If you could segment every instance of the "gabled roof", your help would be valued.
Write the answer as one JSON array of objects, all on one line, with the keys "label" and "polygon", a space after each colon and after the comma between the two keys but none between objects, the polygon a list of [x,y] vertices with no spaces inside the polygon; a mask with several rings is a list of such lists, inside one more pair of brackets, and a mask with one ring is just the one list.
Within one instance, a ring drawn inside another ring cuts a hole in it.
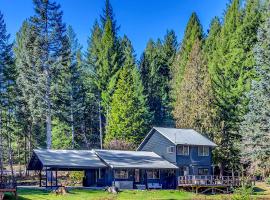
[{"label": "gabled roof", "polygon": [[30,170],[40,170],[44,167],[54,168],[61,169],[81,169],[96,168],[100,168],[107,167],[97,156],[93,151],[89,150],[56,150],[34,149],[33,154],[28,166],[29,171]]},{"label": "gabled roof", "polygon": [[151,169],[177,169],[178,167],[169,162],[153,152],[141,151],[131,151],[111,150],[94,150],[101,159],[102,160],[112,168],[130,168]]},{"label": "gabled roof", "polygon": [[166,138],[176,145],[180,144],[185,145],[192,145],[205,146],[209,146],[213,147],[217,146],[217,145],[206,137],[192,129],[185,129],[169,128],[157,127],[153,127],[151,131],[149,133],[145,138],[138,148],[139,149],[143,148],[142,147],[148,140],[152,135],[154,131],[157,131]]}]

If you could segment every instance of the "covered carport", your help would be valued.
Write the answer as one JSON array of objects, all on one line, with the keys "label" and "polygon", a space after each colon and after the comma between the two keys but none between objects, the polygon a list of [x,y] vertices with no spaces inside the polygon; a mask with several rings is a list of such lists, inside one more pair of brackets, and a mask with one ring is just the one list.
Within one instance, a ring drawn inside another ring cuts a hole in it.
[{"label": "covered carport", "polygon": [[[90,150],[54,150],[34,149],[32,156],[28,165],[27,170],[32,170],[39,171],[39,186],[41,187],[50,185],[50,187],[54,187],[58,186],[58,180],[57,171],[83,171],[97,169],[95,170],[104,169],[108,167],[104,162],[100,160],[94,152]],[[45,185],[42,185],[42,171],[45,171],[46,177]],[[55,172],[55,181],[53,178],[53,172]]]}]

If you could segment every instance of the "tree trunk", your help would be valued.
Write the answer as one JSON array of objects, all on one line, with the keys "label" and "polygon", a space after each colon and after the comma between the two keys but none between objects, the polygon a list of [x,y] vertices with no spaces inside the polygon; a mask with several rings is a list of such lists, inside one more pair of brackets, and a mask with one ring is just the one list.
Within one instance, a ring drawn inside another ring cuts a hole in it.
[{"label": "tree trunk", "polygon": [[[13,163],[13,153],[11,143],[12,142],[11,138],[11,134],[8,132],[7,133],[8,145],[8,158],[11,172],[12,182],[12,186],[15,187],[16,183],[14,172]],[[8,109],[8,113],[7,116],[8,114],[6,125],[6,129],[7,131],[9,130],[10,122],[10,109]]]},{"label": "tree trunk", "polygon": [[98,103],[99,109],[99,125],[100,139],[100,147],[102,150],[103,146],[103,137],[102,122],[102,110],[101,105],[101,101],[99,98],[99,105]]},{"label": "tree trunk", "polygon": [[3,142],[2,127],[2,111],[0,111],[0,183],[3,183]]},{"label": "tree trunk", "polygon": [[71,94],[71,127],[72,141],[72,149],[76,148],[75,147],[75,137],[74,124],[74,120],[73,105],[73,97]]},{"label": "tree trunk", "polygon": [[52,137],[51,128],[52,130],[51,123],[51,100],[50,87],[51,83],[49,71],[48,66],[47,67],[46,71],[45,69],[46,79],[46,95],[45,93],[46,99],[45,97],[47,106],[46,115],[46,131],[47,145],[47,149],[51,149],[52,141]]}]

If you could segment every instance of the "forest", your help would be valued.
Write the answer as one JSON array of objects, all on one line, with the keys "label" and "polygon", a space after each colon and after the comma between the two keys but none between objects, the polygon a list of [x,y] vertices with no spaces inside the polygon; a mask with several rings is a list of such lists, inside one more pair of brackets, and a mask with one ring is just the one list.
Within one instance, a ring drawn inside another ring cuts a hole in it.
[{"label": "forest", "polygon": [[184,37],[179,41],[174,30],[167,30],[165,37],[155,40],[149,40],[142,55],[137,59],[131,42],[127,36],[120,36],[119,32],[120,26],[109,0],[105,1],[104,8],[89,32],[88,45],[85,49],[79,43],[74,29],[63,21],[63,12],[60,5],[52,0],[33,0],[33,7],[35,14],[24,21],[16,35],[16,39],[12,43],[4,20],[5,16],[0,12],[0,174],[8,166],[14,174],[13,165],[26,166],[31,156],[32,150],[36,148],[59,149],[88,149],[97,148],[134,150],[153,126],[184,128],[193,128],[211,139],[218,145],[213,154],[215,164],[219,166],[223,174],[227,169],[265,176],[269,174],[270,162],[270,2],[266,0],[231,0],[223,14],[212,19],[209,30],[205,33],[196,13],[192,13],[185,29]]}]

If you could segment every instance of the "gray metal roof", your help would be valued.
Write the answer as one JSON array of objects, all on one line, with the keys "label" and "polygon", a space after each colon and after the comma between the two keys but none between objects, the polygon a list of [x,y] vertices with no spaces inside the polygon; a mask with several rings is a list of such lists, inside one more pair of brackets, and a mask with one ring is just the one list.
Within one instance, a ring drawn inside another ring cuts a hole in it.
[{"label": "gray metal roof", "polygon": [[153,127],[153,128],[176,145],[179,144],[198,145],[209,146],[213,146],[213,147],[217,146],[217,145],[207,138],[201,134],[192,129],[185,129],[169,128],[157,127]]},{"label": "gray metal roof", "polygon": [[101,159],[105,162],[112,168],[130,168],[151,169],[177,169],[178,167],[169,162],[153,152],[141,151],[131,151],[111,150],[94,150]]},{"label": "gray metal roof", "polygon": [[[43,150],[35,149],[34,152],[34,157],[37,157],[40,162],[42,163],[43,167],[58,168],[78,169],[95,168],[100,168],[107,167],[97,156],[93,151],[87,150]],[[30,163],[31,165],[31,160]]]}]

